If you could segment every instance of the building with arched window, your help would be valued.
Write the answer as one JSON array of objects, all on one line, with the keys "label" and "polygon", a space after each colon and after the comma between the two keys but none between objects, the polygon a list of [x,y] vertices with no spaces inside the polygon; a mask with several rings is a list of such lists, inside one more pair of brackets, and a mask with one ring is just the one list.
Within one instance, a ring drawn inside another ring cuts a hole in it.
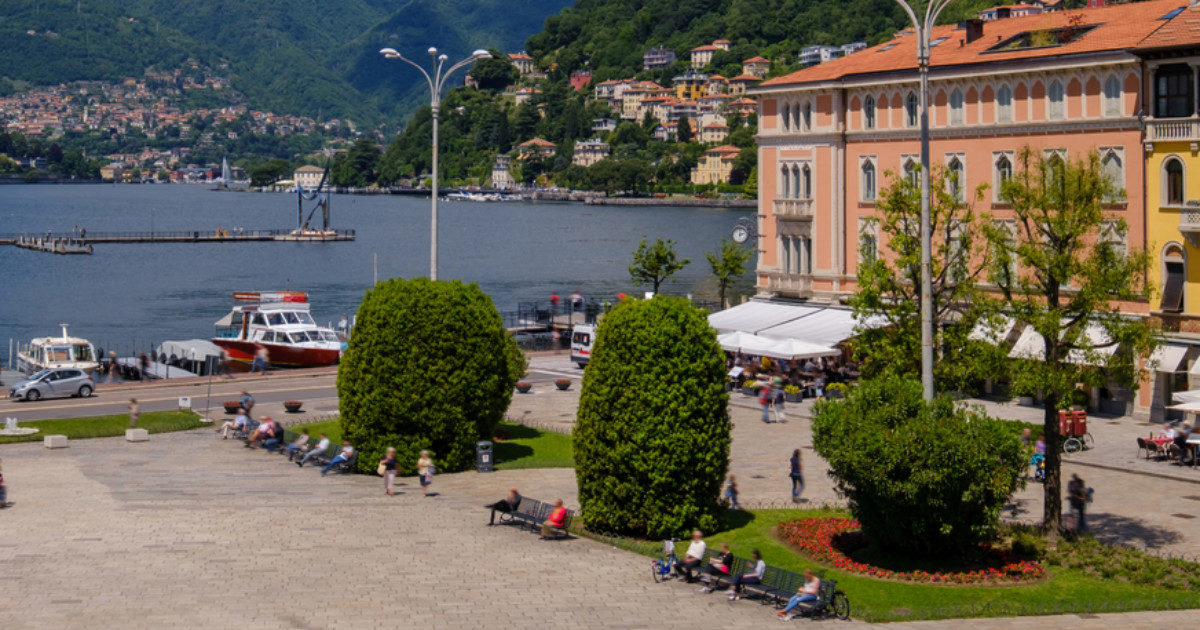
[{"label": "building with arched window", "polygon": [[[1200,20],[1200,4],[1179,9],[1179,0],[1144,1],[933,28],[929,81],[930,163],[948,174],[947,192],[1007,226],[1014,219],[1004,184],[1021,175],[1021,151],[1028,147],[1045,158],[1075,160],[1092,153],[1115,189],[1103,205],[1108,227],[1096,236],[1126,251],[1147,250],[1155,257],[1154,285],[1173,288],[1168,295],[1120,306],[1130,315],[1174,320],[1200,340],[1200,280],[1200,233],[1200,183],[1200,141],[1200,36],[1190,26]],[[749,91],[759,98],[759,257],[756,270],[758,291],[775,298],[836,305],[856,289],[859,262],[890,253],[884,232],[873,237],[869,256],[860,251],[863,226],[877,219],[874,207],[898,178],[918,178],[920,117],[915,36],[906,30],[885,42],[856,54],[766,80]],[[779,197],[778,177],[783,163],[811,166],[811,196],[801,203]],[[1164,394],[1149,382],[1138,393],[1106,392],[1105,411],[1149,410],[1152,395],[1161,401]],[[1177,349],[1156,369],[1169,376],[1200,362],[1199,342],[1176,361]],[[975,192],[982,184],[990,189],[977,199]],[[803,234],[801,250],[790,239]],[[1180,50],[1196,46],[1195,58]],[[805,264],[796,264],[798,250]]]}]

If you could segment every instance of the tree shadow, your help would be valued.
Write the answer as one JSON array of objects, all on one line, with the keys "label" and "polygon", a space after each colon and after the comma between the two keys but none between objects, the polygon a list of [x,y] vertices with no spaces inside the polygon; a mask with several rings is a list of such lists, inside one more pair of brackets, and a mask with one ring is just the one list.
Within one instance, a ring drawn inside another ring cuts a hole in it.
[{"label": "tree shadow", "polygon": [[1150,524],[1143,520],[1109,513],[1091,513],[1086,516],[1089,532],[1099,541],[1110,544],[1127,545],[1133,544],[1148,549],[1156,549],[1179,542],[1184,538],[1178,531]]},{"label": "tree shadow", "polygon": [[725,509],[722,514],[721,519],[721,527],[722,531],[732,530],[745,527],[755,520],[755,516],[753,512],[746,510],[733,510]]},{"label": "tree shadow", "polygon": [[494,459],[495,463],[500,463],[517,460],[524,457],[528,457],[534,455],[534,449],[526,445],[509,442],[502,442],[494,445],[493,449]]},{"label": "tree shadow", "polygon": [[519,424],[515,423],[501,427],[497,427],[494,432],[494,437],[503,440],[531,439],[539,437],[542,433],[537,429]]}]

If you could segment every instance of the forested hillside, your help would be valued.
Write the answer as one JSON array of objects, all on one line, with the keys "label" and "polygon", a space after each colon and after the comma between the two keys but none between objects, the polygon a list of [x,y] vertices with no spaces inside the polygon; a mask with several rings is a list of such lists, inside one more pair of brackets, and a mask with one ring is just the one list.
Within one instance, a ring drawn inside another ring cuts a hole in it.
[{"label": "forested hillside", "polygon": [[505,50],[521,49],[526,36],[539,30],[545,17],[568,4],[568,0],[528,0],[517,3],[498,0],[254,0],[6,0],[0,4],[0,91],[11,90],[14,83],[51,84],[81,79],[114,80],[140,75],[150,66],[172,71],[190,58],[223,71],[256,108],[323,118],[344,117],[369,125],[407,112],[425,87],[416,73],[399,75],[400,69],[379,65],[377,51],[382,43],[414,54],[436,44],[452,55],[468,55],[473,48],[492,46]]}]

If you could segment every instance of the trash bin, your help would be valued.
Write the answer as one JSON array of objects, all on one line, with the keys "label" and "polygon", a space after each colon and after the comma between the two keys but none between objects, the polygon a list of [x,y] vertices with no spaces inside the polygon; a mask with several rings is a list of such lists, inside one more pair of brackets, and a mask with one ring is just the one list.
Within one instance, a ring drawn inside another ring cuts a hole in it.
[{"label": "trash bin", "polygon": [[482,473],[493,472],[493,456],[492,449],[493,445],[491,441],[478,441],[476,450],[477,456],[477,471]]}]

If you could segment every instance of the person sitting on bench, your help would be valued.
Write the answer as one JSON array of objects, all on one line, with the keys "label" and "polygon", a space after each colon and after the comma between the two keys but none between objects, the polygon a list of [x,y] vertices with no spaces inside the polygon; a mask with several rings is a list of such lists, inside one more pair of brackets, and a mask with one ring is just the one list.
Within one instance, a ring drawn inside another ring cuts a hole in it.
[{"label": "person sitting on bench", "polygon": [[264,417],[257,428],[251,432],[247,439],[245,446],[249,448],[257,448],[259,442],[274,436],[276,426],[271,417]]},{"label": "person sitting on bench", "polygon": [[517,510],[522,499],[516,487],[510,487],[506,498],[484,507],[492,509],[488,525],[492,527],[495,523],[495,516],[497,512],[506,513],[511,513]]},{"label": "person sitting on bench", "polygon": [[565,527],[566,510],[562,499],[556,499],[554,503],[554,507],[547,519],[542,525],[541,530],[541,539],[551,539],[555,529],[561,529]]},{"label": "person sitting on bench", "polygon": [[685,558],[681,561],[677,562],[675,569],[677,574],[683,576],[688,583],[693,582],[693,576],[692,571],[699,568],[706,550],[706,544],[702,538],[702,533],[699,529],[692,532],[692,541],[689,545]]},{"label": "person sitting on bench", "polygon": [[802,603],[817,601],[821,582],[814,574],[811,569],[805,569],[803,573],[805,580],[804,585],[798,590],[797,594],[791,597],[784,609],[777,612],[778,616],[785,621],[790,620],[794,617],[793,611]]},{"label": "person sitting on bench", "polygon": [[716,557],[712,558],[708,566],[704,567],[704,574],[700,579],[707,584],[699,590],[703,593],[709,593],[713,591],[717,583],[720,578],[729,576],[733,565],[733,556],[730,550],[728,543],[721,543],[720,547],[721,553]]},{"label": "person sitting on bench", "polygon": [[743,585],[749,584],[753,585],[760,584],[765,573],[766,566],[758,549],[754,549],[752,555],[755,565],[753,572],[741,574],[736,576],[728,591],[730,601],[740,600],[740,595]]},{"label": "person sitting on bench", "polygon": [[308,429],[301,429],[300,435],[290,444],[286,447],[286,451],[289,461],[293,461],[293,458],[296,454],[303,453],[309,441],[310,437]]},{"label": "person sitting on bench", "polygon": [[333,458],[330,462],[321,472],[322,475],[325,475],[331,470],[338,465],[349,461],[354,454],[354,448],[348,440],[344,440],[342,448],[338,455]]},{"label": "person sitting on bench", "polygon": [[316,447],[309,450],[296,462],[298,467],[301,467],[311,459],[319,456],[327,450],[331,443],[324,433],[319,433],[319,442]]},{"label": "person sitting on bench", "polygon": [[224,422],[220,428],[216,429],[216,432],[222,433],[222,439],[228,439],[229,432],[233,430],[235,431],[244,429],[249,422],[249,418],[244,408],[239,407],[237,414],[234,420]]}]

